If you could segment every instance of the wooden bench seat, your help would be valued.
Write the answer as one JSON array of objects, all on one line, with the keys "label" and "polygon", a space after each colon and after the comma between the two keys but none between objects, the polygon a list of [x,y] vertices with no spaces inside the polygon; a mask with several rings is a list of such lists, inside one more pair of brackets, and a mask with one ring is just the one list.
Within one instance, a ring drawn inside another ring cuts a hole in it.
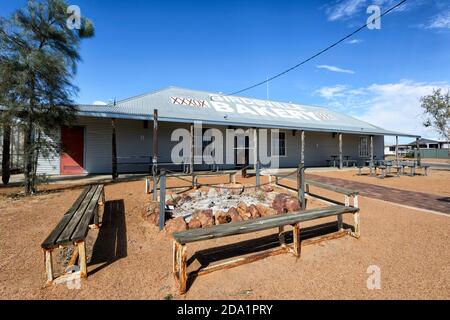
[{"label": "wooden bench seat", "polygon": [[63,248],[68,246],[75,245],[74,255],[70,261],[76,261],[77,257],[79,261],[80,277],[87,277],[87,272],[85,248],[85,239],[91,226],[99,226],[99,210],[104,208],[105,198],[103,185],[92,185],[85,188],[81,194],[65,214],[57,225],[41,245],[45,255],[46,268],[47,274],[47,282],[50,283],[54,280],[53,272],[52,251],[57,248]]},{"label": "wooden bench seat", "polygon": [[[300,244],[300,223],[303,222],[333,216],[340,216],[343,214],[349,213],[354,215],[354,231],[349,232],[353,237],[360,238],[359,208],[348,206],[336,205],[328,207],[313,209],[286,214],[264,217],[250,220],[218,225],[207,228],[196,229],[173,233],[174,242],[173,251],[173,273],[179,285],[181,295],[186,292],[188,275],[186,263],[187,259],[186,244],[194,242],[214,239],[231,236],[250,233],[275,228],[279,228],[280,243],[284,252],[291,252],[299,258],[301,249]],[[259,253],[252,256],[220,264],[219,266],[209,266],[203,269],[196,271],[197,276],[199,274],[232,267],[267,257],[267,253]],[[284,242],[284,237],[281,233],[284,227],[289,225],[293,225],[293,235],[294,241],[292,250],[288,250],[287,246]]]}]

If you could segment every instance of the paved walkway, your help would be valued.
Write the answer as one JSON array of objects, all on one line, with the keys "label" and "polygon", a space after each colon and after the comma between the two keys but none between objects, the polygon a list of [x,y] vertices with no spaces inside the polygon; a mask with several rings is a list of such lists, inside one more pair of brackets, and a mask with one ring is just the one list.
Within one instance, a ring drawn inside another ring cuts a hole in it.
[{"label": "paved walkway", "polygon": [[361,196],[373,198],[408,206],[450,214],[450,197],[436,195],[418,192],[403,190],[393,188],[358,182],[337,178],[325,177],[313,174],[305,174],[308,179],[319,181],[333,185],[350,189],[358,190]]}]

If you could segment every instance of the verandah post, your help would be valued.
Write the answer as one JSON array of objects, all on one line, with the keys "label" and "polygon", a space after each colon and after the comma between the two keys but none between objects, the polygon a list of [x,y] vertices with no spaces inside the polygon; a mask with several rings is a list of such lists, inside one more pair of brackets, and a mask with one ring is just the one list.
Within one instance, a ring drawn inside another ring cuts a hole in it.
[{"label": "verandah post", "polygon": [[396,138],[395,152],[396,164],[397,168],[399,165],[399,158],[398,147],[398,143],[399,139],[397,135]]},{"label": "verandah post", "polygon": [[343,168],[343,137],[342,133],[339,133],[339,169],[342,170]]},{"label": "verandah post", "polygon": [[259,160],[257,160],[255,165],[256,169],[256,187],[259,188],[260,186],[260,164]]},{"label": "verandah post", "polygon": [[116,136],[116,126],[115,119],[113,118],[111,119],[112,131],[112,177],[114,180],[117,179],[118,175],[117,170],[117,155]]},{"label": "verandah post", "polygon": [[300,162],[297,175],[297,183],[298,197],[302,207],[302,211],[306,209],[305,196],[305,179],[304,175],[305,155],[305,132],[303,129],[301,132],[301,136],[300,157]]},{"label": "verandah post", "polygon": [[417,157],[416,155],[417,159],[417,165],[420,166],[421,166],[421,157],[420,148],[419,139],[417,136],[416,141]]},{"label": "verandah post", "polygon": [[370,174],[371,176],[375,176],[376,174],[376,170],[374,174],[373,170],[374,172],[374,156],[373,141],[373,137],[371,134],[370,139]]},{"label": "verandah post", "polygon": [[160,176],[160,208],[159,225],[159,229],[162,230],[164,229],[165,221],[165,203],[166,183],[166,173],[164,169],[161,169]]},{"label": "verandah post", "polygon": [[259,160],[258,143],[258,130],[255,128],[253,128],[253,156],[254,166],[255,172],[257,169],[258,162]]},{"label": "verandah post", "polygon": [[157,177],[158,149],[158,110],[154,108],[153,117],[153,142],[152,149],[153,153],[152,160],[152,166],[153,188],[153,201],[157,201],[157,184],[158,186]]},{"label": "verandah post", "polygon": [[305,193],[305,187],[304,164],[300,163],[298,167],[297,178],[297,182],[298,196],[299,202],[300,200],[302,210],[305,210],[306,208]]},{"label": "verandah post", "polygon": [[303,129],[301,132],[301,145],[300,160],[301,164],[305,165],[305,132]]},{"label": "verandah post", "polygon": [[194,159],[195,143],[194,138],[195,140],[194,131],[194,124],[191,124],[190,127],[190,159],[189,173],[192,174],[194,173]]}]

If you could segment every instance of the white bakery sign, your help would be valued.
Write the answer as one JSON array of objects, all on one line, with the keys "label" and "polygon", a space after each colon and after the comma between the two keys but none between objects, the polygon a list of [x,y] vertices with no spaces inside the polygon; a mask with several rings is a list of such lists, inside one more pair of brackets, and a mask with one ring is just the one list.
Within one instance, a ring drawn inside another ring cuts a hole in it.
[{"label": "white bakery sign", "polygon": [[308,109],[296,104],[246,98],[229,96],[215,95],[209,95],[209,101],[205,100],[186,97],[171,97],[172,104],[187,106],[198,108],[211,108],[222,113],[229,113],[258,116],[264,116],[274,118],[282,118],[308,120],[318,121],[337,120],[333,115],[322,110],[314,110]]}]

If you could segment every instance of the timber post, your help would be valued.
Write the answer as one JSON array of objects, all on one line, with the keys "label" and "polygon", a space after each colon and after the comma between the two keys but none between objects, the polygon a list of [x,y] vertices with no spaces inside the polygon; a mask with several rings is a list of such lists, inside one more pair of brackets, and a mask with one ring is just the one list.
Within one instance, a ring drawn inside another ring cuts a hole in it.
[{"label": "timber post", "polygon": [[300,225],[299,223],[295,223],[293,227],[293,236],[294,248],[293,246],[294,252],[294,257],[295,255],[298,259],[301,255],[301,244],[300,229]]},{"label": "timber post", "polygon": [[[371,135],[369,139],[370,139],[370,176],[376,176],[376,167],[375,169],[374,167],[374,157],[373,140],[373,136]],[[375,172],[374,173],[374,168],[375,170]]]},{"label": "timber post", "polygon": [[52,250],[44,250],[45,260],[45,264],[47,276],[47,284],[53,283],[52,282],[54,278],[53,273]]},{"label": "timber post", "polygon": [[258,130],[255,128],[253,128],[253,154],[254,168],[256,172],[257,168],[257,167],[259,159],[259,155],[258,134]]},{"label": "timber post", "polygon": [[152,194],[153,192],[152,197],[153,201],[157,201],[157,194],[158,180],[157,174],[158,170],[157,169],[157,165],[155,164],[153,165],[152,166],[152,173],[153,183],[152,190],[153,188]]},{"label": "timber post", "polygon": [[159,227],[160,231],[164,229],[165,223],[165,203],[166,183],[166,173],[164,169],[161,169],[160,175],[159,180],[160,178],[160,200]]},{"label": "timber post", "polygon": [[397,168],[399,165],[399,157],[398,148],[399,138],[397,135],[396,138],[395,152],[396,164]]},{"label": "timber post", "polygon": [[305,179],[304,170],[305,172],[304,164],[300,163],[298,167],[297,174],[297,184],[298,194],[298,198],[300,202],[302,210],[306,210],[305,190]]},{"label": "timber post", "polygon": [[[358,211],[354,213],[354,231],[351,235],[356,238],[359,239],[361,234],[360,229],[360,216],[359,209]],[[353,207],[358,208],[359,208],[358,195],[354,195],[353,202]]]},{"label": "timber post", "polygon": [[84,241],[77,243],[78,255],[80,271],[80,274],[81,278],[86,278],[87,276],[86,248],[85,243]]},{"label": "timber post", "polygon": [[192,174],[194,173],[194,161],[195,143],[195,137],[194,128],[194,124],[191,124],[190,127],[190,156],[189,173]]},{"label": "timber post", "polygon": [[259,188],[260,186],[260,163],[258,159],[256,162],[256,188]]},{"label": "timber post", "polygon": [[117,154],[116,135],[116,126],[115,119],[113,118],[111,119],[112,131],[112,177],[114,180],[118,178],[117,167]]},{"label": "timber post", "polygon": [[420,166],[421,166],[421,156],[420,149],[419,138],[416,138],[416,142],[417,156],[417,165]]},{"label": "timber post", "polygon": [[342,170],[343,168],[343,137],[342,133],[339,133],[338,138],[339,136],[339,169]]},{"label": "timber post", "polygon": [[305,132],[303,129],[301,132],[301,144],[300,161],[304,166],[305,162]]},{"label": "timber post", "polygon": [[153,201],[157,201],[157,184],[158,186],[157,178],[157,174],[158,170],[157,166],[158,160],[158,110],[154,108],[153,117],[153,140],[152,149],[153,153],[152,160],[152,166],[153,188]]}]

